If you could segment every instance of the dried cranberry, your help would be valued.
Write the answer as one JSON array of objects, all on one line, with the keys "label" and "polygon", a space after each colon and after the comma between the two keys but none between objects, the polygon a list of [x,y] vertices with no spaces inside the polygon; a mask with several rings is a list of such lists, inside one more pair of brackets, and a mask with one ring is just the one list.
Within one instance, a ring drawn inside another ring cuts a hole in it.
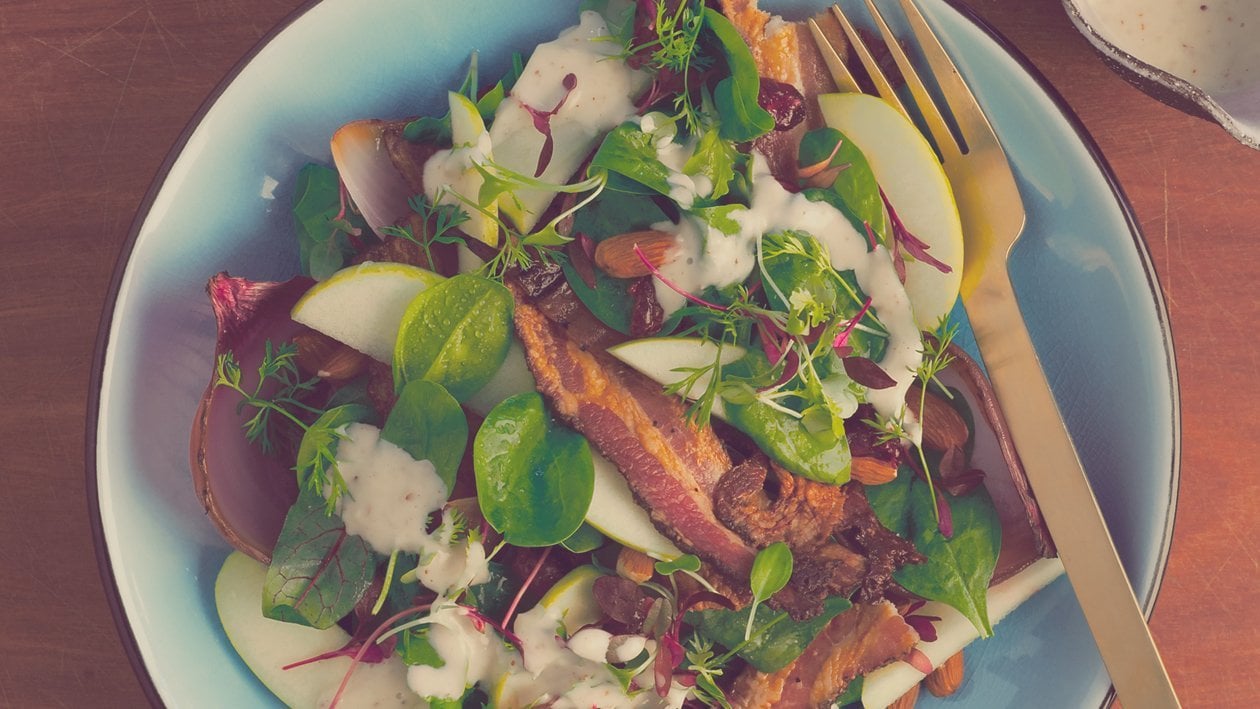
[{"label": "dried cranberry", "polygon": [[765,77],[761,77],[758,103],[774,117],[776,130],[783,131],[791,129],[803,121],[806,115],[805,103],[802,95],[794,86]]}]

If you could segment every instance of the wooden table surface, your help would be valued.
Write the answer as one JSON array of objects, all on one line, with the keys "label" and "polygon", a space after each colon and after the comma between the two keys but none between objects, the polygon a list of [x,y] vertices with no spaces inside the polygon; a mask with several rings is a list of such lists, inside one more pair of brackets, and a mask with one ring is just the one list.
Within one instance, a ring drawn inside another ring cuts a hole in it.
[{"label": "wooden table surface", "polygon": [[[110,276],[143,195],[173,141],[215,84],[262,35],[297,6],[296,0],[7,0],[0,5],[0,65],[7,91],[0,108],[0,240],[0,395],[0,436],[5,448],[0,470],[0,597],[10,625],[0,634],[0,706],[141,706],[146,700],[125,656],[96,567],[85,499],[84,424],[94,340]],[[1260,693],[1254,669],[1260,665],[1260,542],[1255,534],[1260,516],[1260,434],[1260,359],[1255,341],[1260,318],[1260,153],[1237,143],[1213,124],[1184,115],[1149,98],[1109,72],[1071,25],[1057,0],[977,0],[972,4],[1040,69],[1059,90],[1101,147],[1140,220],[1169,308],[1180,376],[1183,432],[1181,493],[1169,566],[1151,626],[1186,707],[1254,706]]]}]

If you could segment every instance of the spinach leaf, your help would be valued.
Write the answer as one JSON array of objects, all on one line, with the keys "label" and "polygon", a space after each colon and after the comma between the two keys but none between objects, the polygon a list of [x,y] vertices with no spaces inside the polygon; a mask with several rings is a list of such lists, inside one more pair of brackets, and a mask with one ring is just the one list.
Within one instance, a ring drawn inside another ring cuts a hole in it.
[{"label": "spinach leaf", "polygon": [[416,628],[408,629],[402,633],[402,639],[398,649],[398,653],[405,664],[409,666],[427,666],[435,668],[441,668],[445,666],[445,661],[440,654],[432,645],[428,638],[429,626],[423,625]]},{"label": "spinach leaf", "polygon": [[575,553],[584,553],[593,551],[603,546],[607,540],[605,536],[597,529],[584,522],[577,530],[561,543],[565,549]]},{"label": "spinach leaf", "polygon": [[861,703],[862,692],[864,685],[864,676],[858,676],[849,682],[845,687],[843,693],[834,700],[833,706],[837,706],[847,709],[854,707],[861,709],[863,705]]},{"label": "spinach leaf", "polygon": [[415,459],[431,461],[448,492],[453,490],[460,463],[463,457],[468,437],[467,419],[459,404],[442,385],[421,379],[409,382],[403,386],[396,403],[389,415],[381,432],[382,439],[399,446]]},{"label": "spinach leaf", "polygon": [[405,312],[395,347],[393,365],[395,387],[399,390],[410,381],[424,379],[443,385],[456,400],[462,402],[482,388],[495,374],[505,359],[512,337],[513,300],[509,291],[501,284],[474,274],[460,274],[425,289],[414,299]]},{"label": "spinach leaf", "polygon": [[297,176],[292,210],[299,249],[300,267],[303,273],[321,281],[343,267],[353,252],[348,236],[352,233],[368,228],[360,216],[347,212],[343,218],[337,216],[342,212],[339,175],[335,169],[312,163],[303,167]]},{"label": "spinach leaf", "polygon": [[263,591],[263,613],[268,618],[320,628],[328,628],[352,611],[373,580],[378,558],[360,537],[348,534],[340,516],[327,514],[323,496],[304,488],[287,515],[266,574]]},{"label": "spinach leaf", "polygon": [[673,174],[672,170],[659,160],[656,148],[654,135],[643,131],[635,123],[623,123],[607,134],[592,160],[587,174],[593,174],[601,170],[621,175],[667,197],[671,190],[669,179]]},{"label": "spinach leaf", "polygon": [[[832,484],[842,484],[848,481],[851,467],[851,453],[845,436],[811,432],[800,420],[755,398],[733,397],[722,391],[727,421],[746,434],[770,457],[790,471],[816,481]],[[761,352],[750,351],[747,355],[723,368],[723,385],[755,378],[770,368]]]},{"label": "spinach leaf", "polygon": [[504,566],[496,562],[488,562],[489,579],[482,583],[468,587],[468,593],[470,604],[485,615],[499,617],[505,612],[519,589],[519,583],[515,581],[508,575]]},{"label": "spinach leaf", "polygon": [[799,150],[799,164],[812,165],[827,159],[839,140],[840,147],[828,165],[842,167],[828,192],[839,197],[840,204],[827,200],[841,209],[861,232],[864,224],[868,224],[883,244],[889,244],[890,232],[889,220],[880,192],[880,188],[866,158],[858,147],[838,130],[831,128],[822,128],[806,134],[802,139]]},{"label": "spinach leaf", "polygon": [[593,494],[594,474],[590,448],[585,438],[572,431],[553,424],[538,393],[530,392],[507,398],[489,412],[474,440],[473,459],[480,507],[487,521],[513,546],[538,547],[560,543],[574,533],[583,522]]},{"label": "spinach leaf", "polygon": [[907,565],[895,572],[893,578],[911,593],[952,606],[970,620],[985,638],[992,633],[987,608],[987,593],[1000,549],[1001,527],[994,505],[982,486],[965,495],[952,497],[938,488],[935,494],[943,495],[952,512],[953,536],[947,539],[940,533],[934,513],[935,505],[927,484],[908,468],[902,467],[896,480],[883,485],[867,487],[866,492],[878,519],[889,529],[913,541],[917,549],[928,558],[925,563]]},{"label": "spinach leaf", "polygon": [[736,142],[747,142],[773,130],[775,123],[773,116],[758,104],[760,89],[760,79],[754,59],[750,50],[737,29],[720,12],[707,7],[704,12],[705,25],[717,39],[727,62],[730,76],[720,81],[714,89],[713,96],[716,112],[721,117],[720,134],[722,138]]},{"label": "spinach leaf", "polygon": [[[759,671],[770,673],[780,670],[796,659],[835,616],[851,607],[851,603],[845,598],[837,596],[824,601],[823,610],[819,615],[801,622],[794,621],[783,613],[773,611],[764,606],[758,606],[754,618],[754,629],[750,640],[737,654]],[[700,634],[729,649],[734,648],[742,643],[749,616],[749,607],[738,611],[719,609],[689,612],[685,618]]]}]

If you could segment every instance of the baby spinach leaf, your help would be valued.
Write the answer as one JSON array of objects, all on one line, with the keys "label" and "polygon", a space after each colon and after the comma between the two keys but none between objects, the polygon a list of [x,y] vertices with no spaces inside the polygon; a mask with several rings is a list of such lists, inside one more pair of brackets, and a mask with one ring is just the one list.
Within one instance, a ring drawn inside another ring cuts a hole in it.
[{"label": "baby spinach leaf", "polygon": [[847,684],[842,694],[834,699],[833,706],[843,707],[845,709],[851,709],[851,707],[862,708],[861,700],[864,683],[864,676],[858,676]]},{"label": "baby spinach leaf", "polygon": [[[825,599],[821,614],[800,622],[794,621],[784,613],[774,611],[764,606],[758,606],[754,616],[754,628],[749,642],[736,653],[759,671],[770,673],[778,671],[796,659],[835,616],[851,607],[851,602],[840,596]],[[686,619],[700,634],[729,649],[739,646],[744,640],[744,633],[748,620],[750,607],[737,611],[718,609],[688,612]]]},{"label": "baby spinach leaf", "polygon": [[480,507],[487,521],[511,544],[524,547],[539,547],[560,543],[574,533],[583,522],[593,494],[594,476],[590,448],[585,438],[572,431],[553,424],[538,393],[530,392],[508,398],[490,411],[474,439],[473,457]]},{"label": "baby spinach leaf", "polygon": [[432,645],[428,638],[429,626],[421,626],[407,630],[402,633],[402,639],[398,649],[398,653],[405,664],[409,666],[427,666],[435,668],[441,668],[445,666],[445,661],[440,654]]},{"label": "baby spinach leaf", "polygon": [[583,523],[577,530],[561,543],[565,549],[575,553],[584,553],[596,550],[605,544],[606,538],[600,531],[588,524]]},{"label": "baby spinach leaf", "polygon": [[456,400],[463,401],[480,389],[494,376],[505,358],[511,341],[513,302],[510,292],[500,283],[472,274],[460,274],[425,289],[412,302],[405,313],[395,347],[393,365],[395,386],[399,391],[407,382],[424,379],[443,385]]},{"label": "baby spinach leaf", "polygon": [[829,191],[840,198],[842,209],[855,222],[855,227],[861,229],[864,223],[869,224],[882,243],[889,244],[890,227],[887,213],[874,174],[861,150],[839,131],[833,128],[822,128],[806,134],[802,139],[799,150],[799,164],[806,166],[815,164],[827,158],[839,141],[841,145],[827,166],[841,168]]},{"label": "baby spinach leaf", "polygon": [[269,618],[319,628],[328,628],[352,611],[373,580],[378,558],[360,537],[348,534],[340,516],[326,514],[324,497],[313,491],[304,488],[287,515],[265,578],[263,593],[263,614]]},{"label": "baby spinach leaf", "polygon": [[442,385],[421,379],[409,382],[403,386],[396,403],[386,421],[381,433],[383,439],[400,447],[417,460],[430,460],[449,491],[453,489],[468,437],[467,419],[460,405]]},{"label": "baby spinach leaf", "polygon": [[[790,471],[816,481],[832,484],[842,484],[848,481],[851,467],[851,454],[846,436],[811,432],[799,419],[754,397],[735,397],[724,390],[722,394],[728,422],[746,434],[770,457]],[[769,364],[761,353],[751,350],[747,355],[723,368],[723,386],[749,380],[755,380],[769,370]]]},{"label": "baby spinach leaf", "polygon": [[635,123],[624,123],[608,133],[592,160],[588,175],[603,170],[621,175],[663,195],[669,196],[671,189],[669,179],[673,173],[658,157],[653,135],[642,131]]},{"label": "baby spinach leaf", "polygon": [[758,104],[760,89],[760,77],[751,51],[734,25],[719,12],[707,7],[704,13],[705,25],[717,39],[727,62],[730,76],[720,81],[714,89],[713,97],[717,115],[721,116],[720,133],[722,138],[736,142],[747,142],[773,130],[775,123],[773,116]]},{"label": "baby spinach leaf", "polygon": [[468,593],[470,604],[484,614],[494,617],[500,617],[507,609],[519,589],[519,583],[515,581],[508,575],[504,566],[496,562],[489,562],[489,579],[482,583],[468,587]]},{"label": "baby spinach leaf", "polygon": [[952,511],[953,537],[947,538],[940,533],[934,513],[934,503],[929,486],[904,466],[895,480],[883,485],[867,487],[866,492],[878,519],[889,529],[913,541],[917,549],[928,558],[925,563],[906,565],[894,573],[894,579],[909,591],[926,599],[940,601],[955,608],[972,622],[984,637],[992,634],[987,608],[987,592],[1001,545],[1001,527],[993,504],[983,486],[963,496],[950,496],[938,488],[935,494],[944,496]]},{"label": "baby spinach leaf", "polygon": [[299,249],[300,267],[303,273],[321,281],[343,267],[353,251],[348,238],[349,234],[367,228],[361,217],[346,210],[344,216],[338,217],[342,212],[339,175],[335,169],[312,163],[303,167],[297,177],[292,210]]}]

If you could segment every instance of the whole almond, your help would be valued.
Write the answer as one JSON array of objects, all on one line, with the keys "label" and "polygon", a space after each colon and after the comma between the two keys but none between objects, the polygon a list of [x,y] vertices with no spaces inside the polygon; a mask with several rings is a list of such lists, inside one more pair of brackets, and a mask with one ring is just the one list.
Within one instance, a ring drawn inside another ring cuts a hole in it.
[{"label": "whole almond", "polygon": [[920,690],[920,684],[915,684],[912,688],[888,706],[888,709],[913,709],[917,701]]},{"label": "whole almond", "polygon": [[641,552],[627,547],[619,552],[616,564],[616,571],[618,575],[637,584],[644,583],[652,577],[655,563],[652,558]]},{"label": "whole almond", "polygon": [[307,330],[295,336],[294,341],[298,348],[297,361],[300,368],[304,371],[331,381],[342,381],[350,379],[364,372],[368,363],[368,356],[340,342],[313,330]]},{"label": "whole almond", "polygon": [[[964,446],[969,436],[969,432],[966,422],[947,400],[929,390],[923,401],[922,418],[921,422],[923,431],[922,438],[924,447],[941,452]],[[915,384],[907,391],[906,400],[911,410],[917,412],[919,408],[922,388],[919,384]]]},{"label": "whole almond", "polygon": [[931,694],[938,697],[948,696],[956,691],[962,683],[964,673],[963,654],[961,651],[949,658],[925,678],[924,683]]},{"label": "whole almond", "polygon": [[[596,265],[608,275],[618,278],[634,278],[651,274],[651,269],[644,263],[644,259],[654,267],[658,267],[672,260],[677,250],[677,240],[673,234],[656,230],[645,230],[625,233],[601,241],[596,247],[594,257]],[[642,259],[635,251],[636,245],[643,255]]]},{"label": "whole almond", "polygon": [[897,466],[895,462],[869,456],[856,456],[852,459],[851,470],[851,478],[865,485],[871,486],[885,484],[895,479],[897,475]]}]

